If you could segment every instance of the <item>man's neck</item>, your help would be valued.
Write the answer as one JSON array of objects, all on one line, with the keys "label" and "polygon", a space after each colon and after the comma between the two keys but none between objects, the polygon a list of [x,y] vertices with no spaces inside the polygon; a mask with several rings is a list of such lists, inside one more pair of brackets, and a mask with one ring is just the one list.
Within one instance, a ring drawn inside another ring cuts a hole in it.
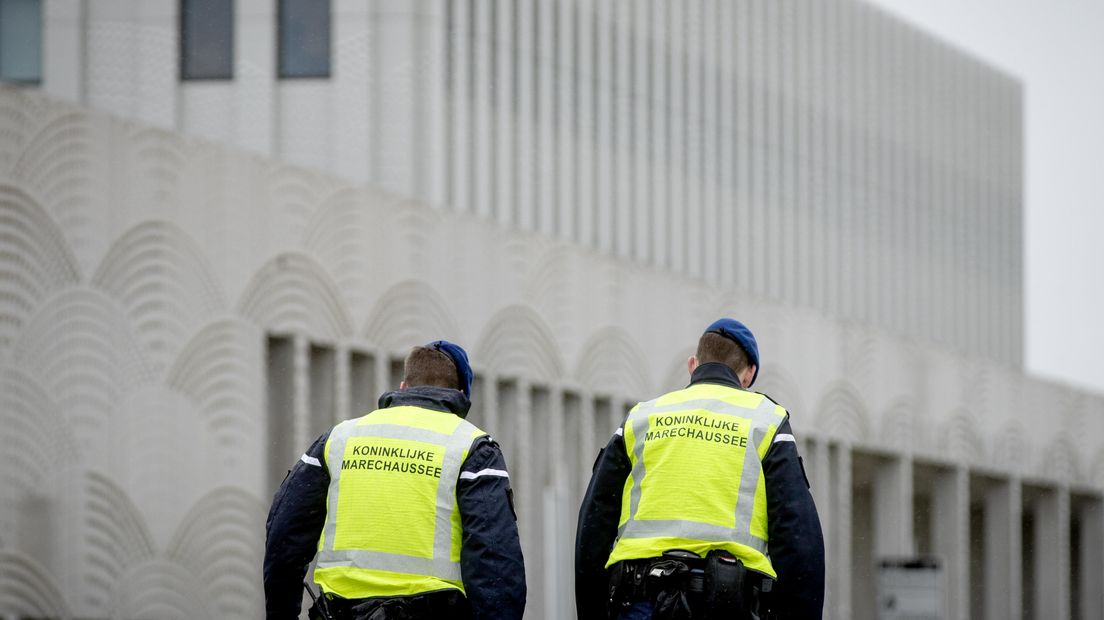
[{"label": "man's neck", "polygon": [[700,364],[696,367],[691,376],[690,386],[701,383],[716,384],[739,389],[744,389],[741,384],[737,374],[730,368],[724,364],[717,362],[709,362]]}]

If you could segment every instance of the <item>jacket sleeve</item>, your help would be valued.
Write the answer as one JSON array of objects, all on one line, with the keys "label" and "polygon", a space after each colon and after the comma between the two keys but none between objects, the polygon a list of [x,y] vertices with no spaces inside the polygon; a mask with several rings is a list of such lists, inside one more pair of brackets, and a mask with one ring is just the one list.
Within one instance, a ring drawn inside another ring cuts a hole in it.
[{"label": "jacket sleeve", "polygon": [[787,416],[777,430],[774,442],[767,452],[763,462],[767,501],[769,552],[772,564],[779,576],[774,598],[779,617],[797,620],[820,619],[823,611],[825,572],[824,542],[819,519]]},{"label": "jacket sleeve", "polygon": [[521,619],[526,599],[525,571],[506,463],[498,444],[488,437],[482,437],[475,442],[462,468],[457,487],[457,499],[462,525],[461,571],[466,593],[476,620],[495,619]]},{"label": "jacket sleeve", "polygon": [[589,484],[580,509],[575,549],[576,605],[578,616],[581,620],[606,618],[609,580],[605,566],[616,537],[625,482],[631,472],[631,468],[622,434],[618,431],[598,455]]},{"label": "jacket sleeve", "polygon": [[266,524],[266,540],[263,573],[266,607],[266,615],[269,620],[298,618],[304,592],[303,582],[309,564],[316,552],[326,513],[326,500],[330,478],[324,462],[324,453],[328,432],[316,440],[289,472],[275,495]]}]

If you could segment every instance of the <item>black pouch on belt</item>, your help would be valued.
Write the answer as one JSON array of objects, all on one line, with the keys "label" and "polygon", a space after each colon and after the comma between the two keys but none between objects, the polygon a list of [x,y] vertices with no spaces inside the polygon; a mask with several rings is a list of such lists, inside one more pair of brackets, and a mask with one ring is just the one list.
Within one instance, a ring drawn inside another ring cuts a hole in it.
[{"label": "black pouch on belt", "polygon": [[686,562],[678,559],[666,559],[670,557],[666,553],[664,558],[649,565],[646,577],[647,590],[653,606],[652,618],[656,620],[688,620],[691,616],[690,606],[687,597],[687,581],[690,569]]},{"label": "black pouch on belt", "polygon": [[747,619],[752,618],[749,601],[745,600],[745,580],[747,571],[739,559],[724,551],[714,550],[707,555],[705,564],[703,584],[703,599],[705,610],[705,617],[710,619],[721,618],[732,618]]}]

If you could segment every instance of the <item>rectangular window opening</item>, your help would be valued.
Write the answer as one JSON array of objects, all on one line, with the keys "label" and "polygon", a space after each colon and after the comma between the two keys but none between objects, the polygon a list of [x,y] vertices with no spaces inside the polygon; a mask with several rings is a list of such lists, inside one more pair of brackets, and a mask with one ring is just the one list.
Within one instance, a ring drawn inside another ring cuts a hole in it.
[{"label": "rectangular window opening", "polygon": [[268,484],[270,493],[275,491],[296,459],[295,452],[304,448],[295,445],[294,428],[294,347],[291,337],[272,335],[267,340],[267,348],[266,382],[267,386]]},{"label": "rectangular window opening", "polygon": [[327,0],[280,0],[278,7],[278,69],[280,78],[329,78],[331,74],[331,2]]},{"label": "rectangular window opening", "polygon": [[181,0],[180,11],[180,61],[182,80],[216,80],[233,78],[234,42],[234,2],[230,0]]},{"label": "rectangular window opening", "polygon": [[357,417],[366,414],[376,409],[378,394],[376,384],[376,358],[371,354],[353,351],[350,360],[350,416]]},{"label": "rectangular window opening", "polygon": [[383,391],[391,391],[398,390],[400,384],[403,380],[405,375],[405,359],[396,357],[391,359],[390,364],[389,384],[383,387]]},{"label": "rectangular window opening", "polygon": [[9,83],[33,85],[40,84],[42,79],[42,59],[43,9],[41,0],[0,0],[0,81]]},{"label": "rectangular window opening", "polygon": [[311,439],[330,429],[336,422],[336,394],[337,390],[336,379],[336,355],[333,347],[322,345],[312,344],[310,348],[309,394],[310,406],[308,413],[310,418],[309,423],[308,434]]}]

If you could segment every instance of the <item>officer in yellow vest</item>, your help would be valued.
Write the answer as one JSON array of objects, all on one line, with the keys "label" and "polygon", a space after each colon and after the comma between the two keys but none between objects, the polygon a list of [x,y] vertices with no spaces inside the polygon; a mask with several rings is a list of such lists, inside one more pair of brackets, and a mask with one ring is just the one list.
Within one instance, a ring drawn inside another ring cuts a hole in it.
[{"label": "officer in yellow vest", "polygon": [[472,372],[464,349],[445,340],[414,348],[406,359],[400,390],[382,395],[377,411],[341,423],[315,441],[290,472],[277,493],[268,517],[264,572],[267,618],[298,618],[306,568],[317,552],[314,578],[322,592],[310,616],[339,619],[445,618],[516,619],[522,616],[526,594],[523,562],[506,464],[498,446],[488,435],[464,419],[470,407]]},{"label": "officer in yellow vest", "polygon": [[759,351],[752,332],[740,322],[726,317],[709,326],[699,340],[696,355],[689,359],[690,386],[635,406],[599,456],[580,511],[576,545],[576,599],[579,618],[775,618],[792,619],[821,618],[824,587],[824,552],[821,528],[786,410],[764,395],[749,390],[759,371]]}]

